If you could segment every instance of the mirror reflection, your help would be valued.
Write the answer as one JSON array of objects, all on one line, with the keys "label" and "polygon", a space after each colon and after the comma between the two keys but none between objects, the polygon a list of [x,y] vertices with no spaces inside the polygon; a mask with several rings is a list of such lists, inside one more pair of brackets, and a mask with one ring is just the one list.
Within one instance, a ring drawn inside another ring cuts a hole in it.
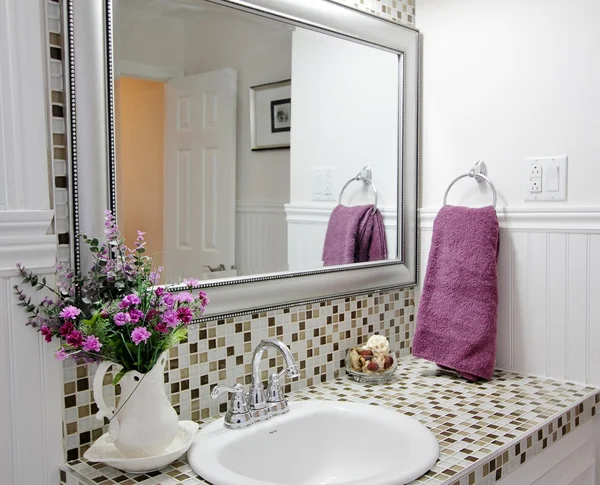
[{"label": "mirror reflection", "polygon": [[397,54],[352,41],[197,0],[121,0],[114,5],[114,37],[117,198],[118,222],[127,241],[134,241],[138,229],[146,232],[147,252],[164,266],[165,281],[193,277],[202,279],[244,276],[283,271],[304,271],[339,265],[398,259],[398,224],[400,128],[400,62]]}]

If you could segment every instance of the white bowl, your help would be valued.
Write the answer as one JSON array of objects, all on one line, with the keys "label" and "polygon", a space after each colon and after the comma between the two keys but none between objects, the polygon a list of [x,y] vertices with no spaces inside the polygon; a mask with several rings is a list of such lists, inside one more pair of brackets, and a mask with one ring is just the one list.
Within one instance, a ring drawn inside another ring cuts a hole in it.
[{"label": "white bowl", "polygon": [[106,441],[108,433],[103,435],[84,453],[84,457],[87,461],[94,462],[100,462],[129,473],[144,473],[161,469],[181,457],[190,447],[199,428],[199,424],[192,421],[180,421],[178,433],[171,444],[159,455],[149,457],[135,458],[129,458],[123,455],[113,444]]}]

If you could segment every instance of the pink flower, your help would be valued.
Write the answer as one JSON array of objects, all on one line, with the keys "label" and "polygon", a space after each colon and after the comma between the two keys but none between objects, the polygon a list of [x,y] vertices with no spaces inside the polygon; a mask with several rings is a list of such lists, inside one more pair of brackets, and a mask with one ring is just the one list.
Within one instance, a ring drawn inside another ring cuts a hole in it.
[{"label": "pink flower", "polygon": [[110,316],[108,310],[104,309],[100,312],[100,317],[104,319],[106,319]]},{"label": "pink flower", "polygon": [[46,342],[49,343],[52,341],[52,333],[49,327],[45,325],[44,325],[40,327],[40,331],[44,337]]},{"label": "pink flower", "polygon": [[162,322],[159,323],[155,325],[155,329],[159,332],[164,334],[168,333],[168,329],[169,330],[166,324]]},{"label": "pink flower", "polygon": [[193,316],[191,311],[190,308],[184,307],[180,308],[178,308],[177,313],[177,315],[179,319],[182,323],[187,324],[191,322]]},{"label": "pink flower", "polygon": [[79,315],[81,312],[81,310],[71,305],[70,305],[66,307],[60,312],[59,316],[65,319],[70,319],[75,320]]},{"label": "pink flower", "polygon": [[60,348],[55,354],[55,356],[56,360],[63,361],[67,358],[69,357],[69,355],[65,350],[64,348]]},{"label": "pink flower", "polygon": [[165,292],[165,289],[163,287],[159,287],[155,289],[155,294],[157,297],[161,297]]},{"label": "pink flower", "polygon": [[176,327],[179,323],[177,312],[173,310],[168,310],[164,312],[162,319],[162,323],[166,324],[167,326],[172,328]]},{"label": "pink flower", "polygon": [[139,322],[144,317],[144,313],[140,310],[136,309],[132,309],[128,311],[131,319],[131,323],[135,324]]},{"label": "pink flower", "polygon": [[122,309],[129,308],[130,306],[134,306],[139,304],[141,303],[141,299],[135,294],[131,294],[126,296],[122,299],[122,300],[119,305],[119,308]]},{"label": "pink flower", "polygon": [[175,301],[179,302],[180,303],[191,303],[194,301],[194,297],[190,292],[184,291],[186,292],[180,292],[175,294],[174,297]]},{"label": "pink flower", "polygon": [[73,323],[71,321],[67,321],[59,328],[59,332],[62,337],[65,337],[70,334],[74,327]]},{"label": "pink flower", "polygon": [[200,280],[194,278],[190,278],[188,279],[184,279],[182,283],[183,284],[187,286],[192,287],[196,286],[200,284]]},{"label": "pink flower", "polygon": [[172,308],[174,306],[175,300],[172,294],[168,293],[165,293],[162,297],[162,303],[166,306],[170,308]]},{"label": "pink flower", "polygon": [[131,317],[128,313],[118,312],[114,317],[114,323],[118,326],[122,326],[126,324],[131,322]]},{"label": "pink flower", "polygon": [[136,327],[131,334],[131,338],[133,342],[137,345],[148,340],[151,336],[151,332],[149,331],[144,327]]},{"label": "pink flower", "polygon": [[74,348],[79,348],[82,344],[83,340],[83,336],[81,332],[77,330],[74,330],[67,336],[66,341],[68,345]]},{"label": "pink flower", "polygon": [[91,335],[86,337],[86,339],[83,344],[83,350],[88,352],[90,351],[99,352],[102,345],[99,340],[96,336]]}]

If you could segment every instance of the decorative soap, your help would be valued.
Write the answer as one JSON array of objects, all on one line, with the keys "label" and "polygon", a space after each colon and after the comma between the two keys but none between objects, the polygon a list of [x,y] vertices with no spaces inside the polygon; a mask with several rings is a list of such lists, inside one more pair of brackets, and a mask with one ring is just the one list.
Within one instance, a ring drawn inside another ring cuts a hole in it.
[{"label": "decorative soap", "polygon": [[379,335],[372,335],[365,345],[349,349],[346,360],[347,371],[351,376],[356,377],[356,374],[363,374],[370,375],[375,378],[378,376],[391,376],[396,366],[394,353],[390,349],[389,341],[383,336]]}]

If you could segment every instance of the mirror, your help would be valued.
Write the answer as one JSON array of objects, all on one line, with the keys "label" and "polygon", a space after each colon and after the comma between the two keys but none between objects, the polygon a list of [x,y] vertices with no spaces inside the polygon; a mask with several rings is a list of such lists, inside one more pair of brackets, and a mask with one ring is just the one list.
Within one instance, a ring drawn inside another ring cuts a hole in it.
[{"label": "mirror", "polygon": [[[328,266],[398,259],[399,95],[400,64],[398,53],[198,0],[160,1],[120,0],[113,5],[113,35],[115,90],[117,219],[127,241],[134,241],[138,229],[146,232],[147,250],[164,268],[165,281],[178,281],[190,277],[201,279],[247,276],[289,271],[312,271]],[[331,214],[338,201],[350,208]]]},{"label": "mirror", "polygon": [[[148,252],[165,267],[166,283],[186,277],[198,278],[211,297],[210,313],[204,318],[272,308],[416,284],[417,278],[417,202],[419,74],[419,32],[325,0],[67,0],[69,53],[73,196],[73,233],[101,233],[104,208],[116,209],[119,226],[129,242],[139,229],[146,232]],[[74,237],[75,268],[89,264]]]}]

